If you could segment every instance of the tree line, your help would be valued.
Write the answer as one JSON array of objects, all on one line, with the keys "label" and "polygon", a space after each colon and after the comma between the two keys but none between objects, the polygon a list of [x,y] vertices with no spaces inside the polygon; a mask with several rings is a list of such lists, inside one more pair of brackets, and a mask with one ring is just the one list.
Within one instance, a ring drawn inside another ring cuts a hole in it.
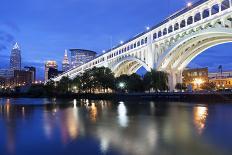
[{"label": "tree line", "polygon": [[95,67],[88,70],[72,79],[68,77],[63,77],[59,82],[55,82],[51,80],[46,83],[45,87],[47,94],[62,93],[67,93],[71,92],[76,93],[100,93],[123,92],[137,92],[154,91],[156,92],[167,91],[169,90],[168,85],[168,77],[167,73],[160,71],[153,70],[146,73],[143,77],[135,73],[130,75],[122,75],[118,77],[115,77],[113,72],[109,68],[105,67],[101,67],[97,68]]}]

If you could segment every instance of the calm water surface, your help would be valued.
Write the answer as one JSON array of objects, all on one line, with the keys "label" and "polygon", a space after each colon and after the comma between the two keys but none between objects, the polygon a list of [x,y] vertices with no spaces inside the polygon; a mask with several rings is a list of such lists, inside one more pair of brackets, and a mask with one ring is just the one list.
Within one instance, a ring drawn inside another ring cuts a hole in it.
[{"label": "calm water surface", "polygon": [[0,155],[99,155],[194,155],[232,155],[232,104],[217,104],[197,103],[193,104],[187,103],[167,103],[145,102],[125,102],[105,101],[73,100],[39,99],[0,99]]}]

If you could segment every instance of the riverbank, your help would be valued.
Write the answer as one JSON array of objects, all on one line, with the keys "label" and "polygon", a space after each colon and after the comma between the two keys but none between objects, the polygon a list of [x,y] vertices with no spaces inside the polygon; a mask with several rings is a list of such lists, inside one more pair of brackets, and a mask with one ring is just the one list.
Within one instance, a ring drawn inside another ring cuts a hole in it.
[{"label": "riverbank", "polygon": [[211,92],[209,93],[120,93],[100,94],[85,94],[87,93],[79,94],[74,94],[70,93],[66,94],[58,94],[50,95],[36,94],[32,95],[32,94],[15,93],[7,94],[0,94],[0,97],[19,98],[62,98],[81,99],[102,100],[119,100],[117,101],[126,100],[146,100],[161,101],[176,102],[174,101],[191,102],[232,102],[232,93],[222,92]]}]

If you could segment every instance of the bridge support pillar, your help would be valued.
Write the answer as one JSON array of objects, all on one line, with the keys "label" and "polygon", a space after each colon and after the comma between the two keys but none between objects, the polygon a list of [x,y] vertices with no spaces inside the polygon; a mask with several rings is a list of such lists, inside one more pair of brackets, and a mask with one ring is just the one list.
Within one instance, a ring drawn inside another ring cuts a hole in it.
[{"label": "bridge support pillar", "polygon": [[182,72],[180,71],[169,71],[168,74],[168,80],[169,90],[172,92],[176,91],[175,90],[176,84],[178,83],[182,83]]}]

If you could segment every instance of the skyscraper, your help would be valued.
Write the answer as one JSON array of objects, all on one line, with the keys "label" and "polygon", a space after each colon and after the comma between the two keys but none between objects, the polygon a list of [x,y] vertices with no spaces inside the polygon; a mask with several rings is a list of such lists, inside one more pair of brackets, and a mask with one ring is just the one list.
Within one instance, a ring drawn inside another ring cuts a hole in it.
[{"label": "skyscraper", "polygon": [[96,52],[88,50],[80,49],[70,49],[71,53],[71,67],[74,68],[79,66],[95,58],[96,56]]},{"label": "skyscraper", "polygon": [[17,42],[13,47],[12,52],[11,50],[10,61],[10,69],[13,70],[21,70],[21,51],[19,46]]},{"label": "skyscraper", "polygon": [[45,81],[49,80],[49,78],[50,78],[48,73],[50,68],[57,70],[58,69],[58,65],[57,65],[56,61],[47,61],[45,64]]},{"label": "skyscraper", "polygon": [[62,71],[65,72],[70,69],[68,68],[70,67],[67,53],[67,50],[65,50],[64,58],[62,64]]}]

